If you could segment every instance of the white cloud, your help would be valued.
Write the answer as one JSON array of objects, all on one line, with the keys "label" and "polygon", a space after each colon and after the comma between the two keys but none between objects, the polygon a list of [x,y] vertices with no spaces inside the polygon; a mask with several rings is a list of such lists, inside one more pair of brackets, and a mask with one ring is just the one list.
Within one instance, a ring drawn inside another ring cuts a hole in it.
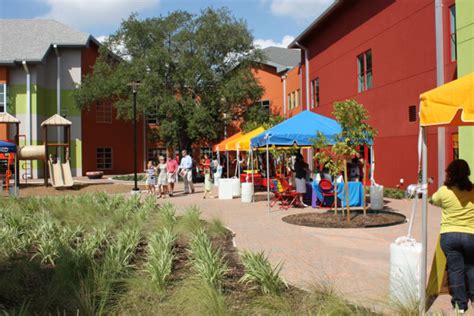
[{"label": "white cloud", "polygon": [[48,5],[50,9],[48,13],[39,18],[48,18],[57,20],[80,29],[85,27],[102,26],[117,26],[121,21],[129,16],[133,12],[139,12],[157,6],[160,0],[42,0]]},{"label": "white cloud", "polygon": [[320,15],[334,0],[272,0],[270,6],[271,11],[274,15],[281,16],[289,16],[297,19],[301,19],[314,18]]},{"label": "white cloud", "polygon": [[275,42],[274,40],[270,39],[258,39],[254,40],[254,45],[262,49],[271,46],[284,47],[286,48],[295,38],[295,37],[290,35],[286,35],[282,38],[281,42]]}]

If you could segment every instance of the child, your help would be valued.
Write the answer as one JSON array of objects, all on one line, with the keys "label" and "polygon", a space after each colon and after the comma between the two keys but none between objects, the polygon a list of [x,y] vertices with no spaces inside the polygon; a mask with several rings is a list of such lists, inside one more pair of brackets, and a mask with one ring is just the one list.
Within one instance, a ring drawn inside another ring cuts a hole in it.
[{"label": "child", "polygon": [[207,155],[205,155],[203,160],[204,178],[205,176],[204,183],[204,192],[203,199],[206,199],[208,193],[211,193],[210,198],[214,198],[213,194],[212,196],[213,182],[212,184],[211,170],[210,166],[211,164],[210,160]]},{"label": "child", "polygon": [[163,156],[159,156],[158,172],[159,170],[158,178],[159,194],[158,198],[164,197],[168,190],[167,185],[168,187],[168,177],[167,164],[166,164]]},{"label": "child", "polygon": [[153,194],[155,193],[155,189],[156,179],[155,174],[156,170],[154,166],[152,161],[150,160],[147,165],[147,170],[145,171],[147,176],[146,180],[146,184],[148,189],[148,193]]}]

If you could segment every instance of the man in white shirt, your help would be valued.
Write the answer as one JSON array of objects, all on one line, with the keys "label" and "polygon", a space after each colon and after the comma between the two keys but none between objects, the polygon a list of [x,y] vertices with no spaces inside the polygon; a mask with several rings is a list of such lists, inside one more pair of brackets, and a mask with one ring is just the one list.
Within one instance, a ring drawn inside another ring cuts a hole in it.
[{"label": "man in white shirt", "polygon": [[192,159],[190,155],[188,155],[186,150],[182,150],[182,156],[183,158],[181,159],[179,169],[180,167],[180,174],[183,178],[184,182],[184,192],[185,194],[189,194],[191,189],[192,194],[195,191],[194,186],[192,180],[192,166],[193,164]]}]

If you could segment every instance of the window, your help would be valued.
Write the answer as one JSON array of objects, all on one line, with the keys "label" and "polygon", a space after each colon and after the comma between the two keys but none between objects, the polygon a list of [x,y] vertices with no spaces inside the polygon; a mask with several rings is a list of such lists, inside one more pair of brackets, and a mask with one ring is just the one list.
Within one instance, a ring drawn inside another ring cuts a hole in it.
[{"label": "window", "polygon": [[318,107],[319,107],[319,77],[318,77],[311,81],[311,108]]},{"label": "window", "polygon": [[300,96],[299,90],[298,89],[295,93],[295,107],[298,107],[299,105],[300,100],[299,96]]},{"label": "window", "polygon": [[96,104],[96,122],[99,123],[112,123],[112,106],[109,102],[104,104]]},{"label": "window", "polygon": [[148,110],[146,114],[146,120],[147,124],[158,124],[157,109],[150,109],[152,110]]},{"label": "window", "polygon": [[416,122],[417,120],[417,110],[416,105],[412,105],[408,107],[408,112],[409,122]]},{"label": "window", "polygon": [[357,55],[358,87],[358,92],[362,92],[372,88],[373,84],[372,60],[372,55],[371,50],[369,50],[358,56]]},{"label": "window", "polygon": [[147,155],[147,161],[152,161],[156,163],[158,162],[158,157],[161,156],[166,157],[166,155],[167,153],[165,148],[148,148]]},{"label": "window", "polygon": [[451,138],[453,151],[453,158],[454,160],[459,159],[459,148],[458,133],[454,133]]},{"label": "window", "polygon": [[97,148],[96,153],[96,165],[98,170],[108,169],[112,169],[112,148]]},{"label": "window", "polygon": [[449,30],[450,36],[449,42],[450,44],[450,60],[452,61],[456,61],[457,57],[456,35],[456,14],[455,5],[454,5],[450,7],[449,8],[449,16],[450,32]]},{"label": "window", "polygon": [[6,97],[7,93],[6,92],[6,84],[2,83],[0,83],[0,112],[2,113],[6,112],[6,105],[7,107]]},{"label": "window", "polygon": [[260,105],[260,106],[268,111],[270,111],[270,101],[268,100],[262,100],[257,103]]},{"label": "window", "polygon": [[291,109],[291,96],[289,93],[288,96],[287,105],[288,109]]}]

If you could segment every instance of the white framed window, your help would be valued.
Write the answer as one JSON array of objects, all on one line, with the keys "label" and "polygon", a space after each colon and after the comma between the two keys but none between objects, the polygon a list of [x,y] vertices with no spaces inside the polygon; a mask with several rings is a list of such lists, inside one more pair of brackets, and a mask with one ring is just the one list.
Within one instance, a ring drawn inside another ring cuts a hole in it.
[{"label": "white framed window", "polygon": [[373,83],[372,60],[372,53],[370,49],[365,52],[357,56],[357,60],[358,82],[358,92],[367,91],[373,87]]},{"label": "white framed window", "polygon": [[0,113],[5,113],[7,108],[7,85],[4,83],[0,83]]},{"label": "white framed window", "polygon": [[102,147],[96,149],[96,166],[98,170],[107,170],[112,169],[113,163],[113,161],[112,148]]},{"label": "white framed window", "polygon": [[449,30],[450,36],[449,42],[450,44],[450,60],[452,61],[456,61],[457,57],[456,35],[456,12],[455,5],[454,5],[450,7],[449,8],[449,22],[450,32]]}]

